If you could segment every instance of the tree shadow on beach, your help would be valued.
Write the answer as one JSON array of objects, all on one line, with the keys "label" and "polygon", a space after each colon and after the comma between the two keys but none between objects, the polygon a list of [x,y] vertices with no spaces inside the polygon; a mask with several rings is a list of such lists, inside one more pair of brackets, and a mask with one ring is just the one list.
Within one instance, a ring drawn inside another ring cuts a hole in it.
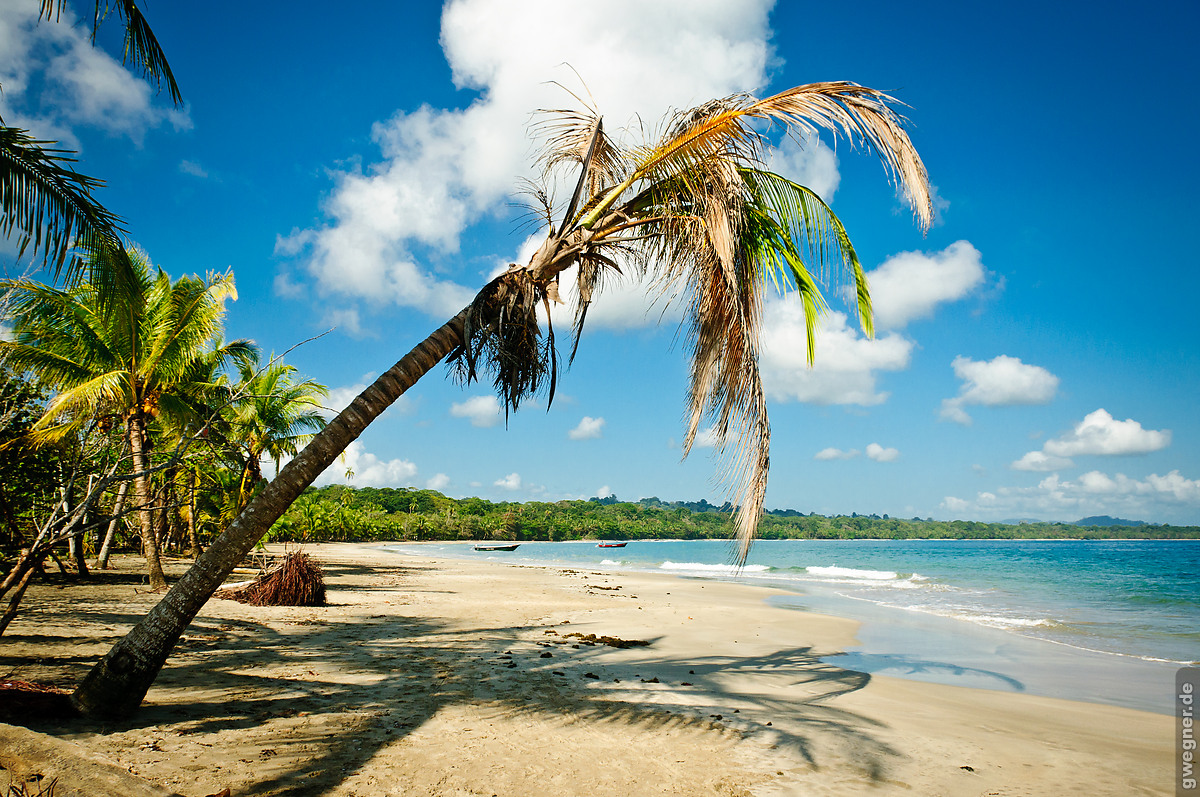
[{"label": "tree shadow on beach", "polygon": [[[568,636],[566,626],[496,626],[465,628],[442,621],[396,614],[335,618],[318,608],[248,607],[214,601],[189,628],[136,716],[124,722],[33,720],[23,724],[54,735],[93,736],[94,748],[120,758],[120,750],[134,748],[174,760],[211,761],[202,748],[219,747],[235,730],[254,729],[263,746],[253,758],[227,762],[199,782],[229,786],[238,794],[317,794],[329,790],[360,772],[371,760],[445,710],[466,706],[537,720],[557,718],[592,720],[648,731],[687,730],[733,734],[794,753],[815,770],[828,762],[830,755],[849,759],[869,778],[880,780],[899,753],[881,740],[882,724],[828,703],[836,697],[865,687],[871,676],[822,662],[810,647],[781,650],[766,656],[708,656],[684,659],[664,657],[650,644],[631,653]],[[55,682],[83,677],[93,651],[112,643],[96,628],[122,628],[138,619],[137,613],[91,606],[56,611],[56,623],[78,626],[89,642],[79,655],[59,656],[40,666],[60,672]],[[325,567],[327,575],[371,573],[372,585],[335,588],[353,604],[354,592],[407,581],[403,567]],[[757,685],[754,692],[725,690],[730,678]],[[38,635],[26,633],[21,640],[36,648]],[[14,656],[0,661],[15,666]]]}]

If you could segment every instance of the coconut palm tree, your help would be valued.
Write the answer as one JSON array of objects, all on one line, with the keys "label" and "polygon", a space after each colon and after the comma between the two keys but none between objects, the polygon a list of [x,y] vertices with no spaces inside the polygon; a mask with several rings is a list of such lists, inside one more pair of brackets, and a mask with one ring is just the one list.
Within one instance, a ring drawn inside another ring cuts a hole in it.
[{"label": "coconut palm tree", "polygon": [[281,459],[286,456],[294,456],[302,445],[325,426],[325,418],[318,412],[328,394],[326,387],[308,379],[297,381],[295,368],[272,357],[266,366],[259,367],[257,358],[240,363],[241,381],[233,388],[234,398],[224,414],[228,427],[225,433],[230,443],[241,451],[242,465],[235,514],[243,508],[251,493],[263,478],[261,460],[264,455],[274,461],[277,475]]},{"label": "coconut palm tree", "polygon": [[678,291],[686,297],[692,358],[687,446],[691,446],[702,419],[711,418],[718,443],[733,442],[729,470],[738,498],[737,526],[743,560],[761,512],[768,465],[769,429],[758,363],[762,297],[769,283],[799,292],[809,320],[809,354],[813,351],[812,329],[825,306],[815,275],[828,266],[848,274],[855,285],[859,316],[869,333],[871,313],[866,280],[843,226],[813,191],[763,169],[763,128],[773,123],[794,131],[816,125],[874,149],[913,207],[922,228],[930,223],[932,212],[926,171],[887,95],[851,82],[803,85],[762,100],[738,94],[675,115],[658,142],[624,150],[605,134],[600,118],[594,112],[559,112],[550,123],[546,168],[570,165],[580,170],[575,190],[560,217],[547,212],[546,239],[527,264],[514,264],[480,291],[472,303],[425,339],[360,394],[263,488],[154,609],[93,668],[72,698],[81,713],[99,716],[125,715],[135,711],[184,629],[226,576],[290,505],[377,416],[442,359],[451,357],[467,380],[486,370],[509,411],[540,388],[552,395],[558,367],[551,327],[542,333],[538,316],[559,300],[559,276],[570,267],[578,270],[577,335],[593,296],[612,273],[627,267],[644,272],[664,291]]},{"label": "coconut palm tree", "polygon": [[[232,274],[210,274],[207,279],[184,277],[175,282],[138,250],[129,246],[125,262],[131,269],[122,291],[103,303],[96,283],[87,279],[71,289],[58,289],[24,279],[0,282],[11,303],[12,341],[0,341],[0,354],[14,367],[32,372],[43,386],[59,391],[32,430],[31,441],[36,444],[62,439],[98,417],[104,424],[122,425],[131,454],[133,477],[132,501],[138,512],[152,590],[166,587],[150,513],[150,422],[161,413],[183,416],[188,410],[184,389],[198,359],[245,356],[252,347],[247,341],[236,341],[215,352],[208,346],[223,324],[225,299],[236,297]],[[106,261],[114,250],[104,246],[88,254],[89,273],[121,268]]]}]

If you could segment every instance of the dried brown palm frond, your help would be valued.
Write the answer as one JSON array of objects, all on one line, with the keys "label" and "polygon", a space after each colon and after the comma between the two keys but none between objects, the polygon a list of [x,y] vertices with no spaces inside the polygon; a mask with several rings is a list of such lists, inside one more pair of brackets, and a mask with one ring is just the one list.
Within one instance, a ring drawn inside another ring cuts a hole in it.
[{"label": "dried brown palm frond", "polygon": [[293,551],[285,556],[278,565],[265,572],[245,587],[219,591],[216,596],[230,599],[256,606],[325,606],[327,602],[322,568],[310,557],[301,551]]},{"label": "dried brown palm frond", "polygon": [[763,293],[768,284],[798,292],[806,315],[809,360],[813,359],[816,319],[828,308],[817,284],[845,273],[853,280],[859,317],[866,334],[872,334],[870,298],[866,278],[846,232],[828,206],[809,190],[763,169],[766,135],[775,123],[794,134],[820,128],[877,152],[889,175],[909,201],[922,229],[933,219],[926,171],[887,95],[850,82],[829,82],[797,87],[764,99],[738,93],[671,116],[656,142],[624,151],[609,139],[595,110],[559,112],[539,124],[549,140],[542,161],[547,173],[567,163],[579,167],[575,190],[558,224],[549,222],[550,236],[526,266],[515,266],[484,289],[472,307],[464,343],[455,360],[467,379],[474,379],[479,363],[486,365],[508,410],[516,407],[521,397],[549,383],[552,396],[556,367],[552,330],[540,335],[537,309],[557,300],[558,274],[577,265],[576,346],[592,299],[626,265],[648,276],[660,296],[683,296],[692,358],[684,449],[686,457],[706,419],[726,463],[721,480],[737,498],[738,562],[744,561],[762,510],[769,459],[770,432],[759,365]]},{"label": "dried brown palm frond", "polygon": [[[549,304],[552,298],[557,301],[557,283],[540,285],[531,278],[528,271],[515,265],[493,280],[475,297],[465,318],[462,344],[451,353],[447,361],[463,383],[475,382],[481,369],[492,375],[494,386],[502,401],[506,414],[517,409],[524,398],[537,393],[545,386],[549,389],[549,402],[553,401],[557,372],[557,359],[552,326],[549,322]],[[541,333],[538,316],[539,307],[544,310],[547,318],[547,333]]]}]

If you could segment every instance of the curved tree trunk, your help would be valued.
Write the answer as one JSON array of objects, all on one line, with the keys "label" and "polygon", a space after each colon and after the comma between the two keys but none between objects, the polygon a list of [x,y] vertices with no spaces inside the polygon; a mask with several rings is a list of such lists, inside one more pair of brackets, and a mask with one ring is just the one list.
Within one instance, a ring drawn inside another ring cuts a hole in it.
[{"label": "curved tree trunk", "polygon": [[467,310],[463,310],[383,374],[320,432],[249,504],[152,610],[96,664],[71,698],[82,715],[105,718],[128,716],[135,712],[185,628],[233,569],[302,492],[310,485],[375,418],[461,343]]},{"label": "curved tree trunk", "polygon": [[130,414],[127,422],[134,475],[133,482],[134,503],[137,508],[145,557],[151,590],[165,589],[167,584],[159,556],[158,542],[150,508],[150,482],[148,470],[149,464],[145,455],[144,447],[145,421],[140,411],[136,409]]}]

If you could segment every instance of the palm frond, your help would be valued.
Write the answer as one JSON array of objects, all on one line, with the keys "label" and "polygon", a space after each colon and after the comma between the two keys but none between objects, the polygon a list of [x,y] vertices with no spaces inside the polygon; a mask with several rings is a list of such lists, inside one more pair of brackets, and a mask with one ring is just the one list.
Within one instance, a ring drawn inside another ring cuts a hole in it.
[{"label": "palm frond", "polygon": [[39,255],[57,278],[66,269],[67,282],[74,282],[81,274],[81,262],[77,259],[67,260],[72,248],[81,244],[94,249],[123,250],[121,220],[94,200],[91,193],[104,183],[76,172],[70,165],[77,162],[72,151],[53,148],[55,142],[33,139],[26,130],[0,125],[0,235],[7,237],[17,230],[18,258],[28,251],[35,257]]},{"label": "palm frond", "polygon": [[[100,26],[114,10],[125,24],[123,63],[129,62],[139,69],[159,87],[165,82],[172,101],[176,106],[182,104],[182,97],[164,53],[148,23],[134,0],[96,0],[93,18],[91,39],[94,43]],[[42,0],[39,18],[58,20],[65,5],[65,0]]]},{"label": "palm frond", "polygon": [[815,83],[796,87],[748,105],[743,112],[747,116],[781,122],[788,126],[817,125],[833,133],[846,135],[853,145],[864,144],[875,151],[884,163],[891,177],[913,209],[922,230],[927,230],[932,222],[932,202],[926,168],[904,128],[905,119],[890,107],[898,102],[884,93],[849,81]]},{"label": "palm frond", "polygon": [[[546,286],[535,284],[524,269],[510,269],[484,287],[473,302],[464,324],[463,343],[449,355],[447,363],[459,381],[468,384],[478,379],[480,371],[489,373],[507,414],[517,411],[522,400],[547,387],[549,403],[553,401],[557,377],[557,358],[552,327],[549,323],[549,297]],[[548,323],[546,335],[541,334],[538,317],[539,308],[544,310]]]}]

